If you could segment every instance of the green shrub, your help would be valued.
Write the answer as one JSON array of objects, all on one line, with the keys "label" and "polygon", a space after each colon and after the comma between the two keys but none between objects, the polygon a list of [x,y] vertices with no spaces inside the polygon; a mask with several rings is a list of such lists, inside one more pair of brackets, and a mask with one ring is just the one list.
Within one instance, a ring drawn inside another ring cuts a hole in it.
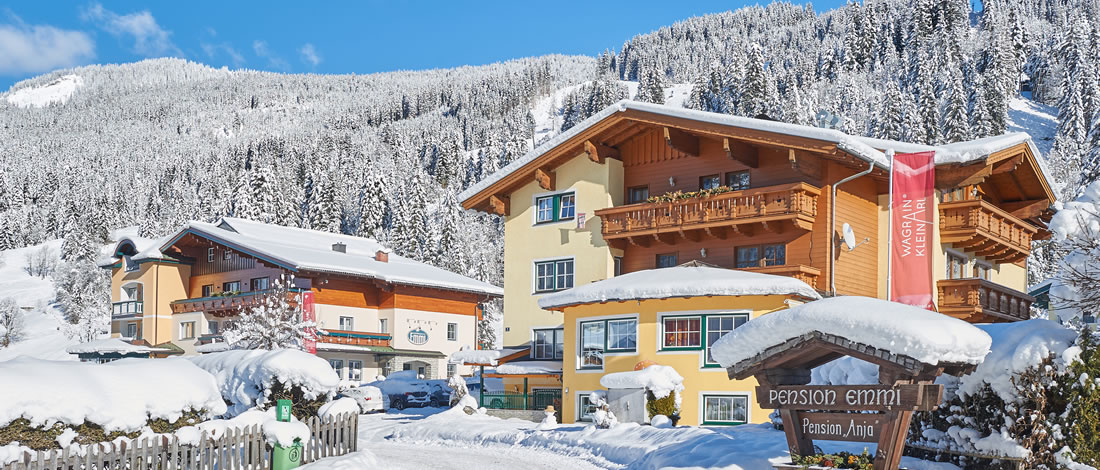
[{"label": "green shrub", "polygon": [[653,393],[647,390],[647,395],[646,408],[650,419],[657,415],[664,415],[670,417],[670,418],[677,412],[675,400],[675,393],[671,393],[667,396],[658,400]]},{"label": "green shrub", "polygon": [[62,434],[67,427],[60,423],[55,423],[52,427],[46,428],[31,426],[30,421],[24,418],[18,418],[0,429],[0,445],[5,445],[12,442],[18,442],[22,445],[37,450],[43,450],[59,448],[56,438]]},{"label": "green shrub", "polygon": [[275,382],[269,390],[268,397],[264,405],[268,407],[274,406],[277,400],[282,399],[290,399],[293,403],[291,413],[298,419],[303,421],[310,417],[314,417],[318,415],[318,409],[328,401],[327,397],[322,396],[312,400],[309,400],[304,397],[304,392],[300,386],[292,386],[288,388],[281,382]]},{"label": "green shrub", "polygon": [[170,422],[162,418],[147,421],[149,426],[155,433],[172,433],[181,428],[187,426],[192,426],[204,420],[205,414],[199,411],[192,410],[188,410],[179,418],[176,421]]}]

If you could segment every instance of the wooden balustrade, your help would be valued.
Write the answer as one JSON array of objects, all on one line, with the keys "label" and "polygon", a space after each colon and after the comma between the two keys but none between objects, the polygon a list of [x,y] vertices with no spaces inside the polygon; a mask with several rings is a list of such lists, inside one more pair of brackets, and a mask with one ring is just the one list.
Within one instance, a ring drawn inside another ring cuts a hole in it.
[{"label": "wooden balustrade", "polygon": [[349,345],[358,346],[376,346],[391,347],[392,336],[387,334],[361,332],[346,330],[339,330],[325,329],[318,332],[317,338],[319,342],[324,343]]},{"label": "wooden balustrade", "polygon": [[1032,239],[1038,230],[1035,226],[997,207],[988,201],[979,199],[944,202],[939,205],[941,242],[950,244],[996,263],[1023,263],[1030,253]]},{"label": "wooden balustrade", "polygon": [[812,266],[800,265],[778,265],[774,266],[768,266],[745,268],[737,268],[741,270],[769,274],[783,276],[792,277],[802,281],[816,289],[817,287],[817,281],[821,275],[821,270]]},{"label": "wooden balustrade", "polygon": [[[243,292],[231,295],[184,299],[172,302],[171,306],[174,313],[197,312],[205,312],[217,315],[233,315],[243,309],[261,304],[268,295],[272,294],[274,290],[263,290],[257,291]],[[287,292],[288,301],[292,306],[297,304],[298,292]]]},{"label": "wooden balustrade", "polygon": [[788,223],[797,228],[809,231],[817,214],[817,199],[820,194],[820,189],[805,183],[790,184],[728,192],[715,195],[670,202],[641,203],[609,208],[595,211],[602,222],[602,232],[605,239],[632,239],[651,235],[659,241],[663,240],[658,235],[677,233],[686,237],[685,232],[693,231],[696,238],[702,231],[709,235],[715,235],[714,230],[730,229],[742,233],[749,225],[758,224],[765,230],[780,231]]},{"label": "wooden balustrade", "polygon": [[938,307],[940,312],[975,323],[1017,321],[1030,319],[1030,307],[1035,299],[1026,294],[984,279],[976,278],[946,279],[937,282],[939,302]]}]

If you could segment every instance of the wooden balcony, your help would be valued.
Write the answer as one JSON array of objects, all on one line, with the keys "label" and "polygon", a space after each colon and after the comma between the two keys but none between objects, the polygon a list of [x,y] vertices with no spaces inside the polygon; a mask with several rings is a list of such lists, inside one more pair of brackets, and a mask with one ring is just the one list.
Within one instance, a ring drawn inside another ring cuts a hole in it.
[{"label": "wooden balcony", "polygon": [[949,279],[937,281],[939,312],[974,323],[1003,322],[1026,320],[1030,318],[1030,306],[1036,299],[1026,294],[984,279],[977,278]]},{"label": "wooden balcony", "polygon": [[737,268],[741,270],[775,275],[792,277],[801,280],[817,290],[817,282],[821,275],[821,270],[812,266],[802,265],[779,265],[775,266],[768,266],[745,268]]},{"label": "wooden balcony", "polygon": [[941,243],[947,243],[995,263],[1023,263],[1030,253],[1032,239],[1038,230],[1035,226],[999,208],[987,201],[978,199],[944,202],[939,205]]},{"label": "wooden balcony", "polygon": [[[259,291],[242,292],[230,295],[205,297],[179,300],[171,303],[173,313],[200,312],[210,313],[216,316],[234,316],[244,309],[262,304],[266,297],[274,292],[273,290],[261,290]],[[291,305],[296,305],[298,292],[287,292],[288,300]]]},{"label": "wooden balcony", "polygon": [[346,330],[340,330],[324,329],[318,331],[317,340],[322,343],[339,344],[357,346],[374,346],[391,347],[392,336],[387,334],[371,333]]},{"label": "wooden balcony", "polygon": [[756,230],[780,232],[788,228],[810,230],[817,215],[817,200],[821,190],[804,182],[767,187],[756,188],[670,202],[640,203],[598,210],[594,213],[602,220],[602,233],[605,240],[625,240],[635,245],[648,246],[650,242],[674,244],[682,239],[697,241],[703,237],[727,238],[735,234],[751,235]]}]

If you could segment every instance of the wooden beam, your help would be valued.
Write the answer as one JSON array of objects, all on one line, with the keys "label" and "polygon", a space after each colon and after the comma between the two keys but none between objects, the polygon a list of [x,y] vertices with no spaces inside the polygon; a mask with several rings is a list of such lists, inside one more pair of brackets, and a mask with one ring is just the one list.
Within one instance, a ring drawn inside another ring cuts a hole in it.
[{"label": "wooden beam", "polygon": [[935,173],[935,184],[937,188],[944,189],[948,189],[975,184],[979,184],[992,174],[992,166],[982,163],[967,165],[955,165],[937,166]]},{"label": "wooden beam", "polygon": [[632,245],[640,247],[650,247],[649,237],[638,236],[636,237],[627,237],[627,241]]},{"label": "wooden beam", "polygon": [[489,201],[492,214],[493,213],[500,216],[505,216],[509,215],[509,197],[500,195],[490,195]]},{"label": "wooden beam", "polygon": [[723,148],[728,158],[738,161],[750,168],[758,168],[759,162],[757,147],[742,142],[732,141],[727,137],[723,139]]},{"label": "wooden beam", "polygon": [[664,127],[663,131],[666,144],[671,148],[685,154],[696,157],[700,156],[700,139],[696,136],[679,129],[670,127]]},{"label": "wooden beam", "polygon": [[1017,156],[1003,160],[992,165],[991,170],[991,174],[993,175],[1013,172],[1022,162],[1022,155],[1017,155]]},{"label": "wooden beam", "polygon": [[1034,199],[1028,200],[1005,203],[1001,204],[1001,208],[1015,216],[1024,219],[1029,219],[1040,216],[1050,205],[1050,201],[1046,199]]},{"label": "wooden beam", "polygon": [[725,240],[729,238],[729,235],[726,229],[722,227],[708,227],[703,230],[708,236],[722,240]]},{"label": "wooden beam", "polygon": [[698,230],[688,230],[686,231],[681,227],[678,232],[680,236],[684,239],[689,241],[696,242],[700,241],[701,235]]},{"label": "wooden beam", "polygon": [[555,185],[555,173],[551,170],[541,168],[535,169],[535,180],[542,189],[554,191]]},{"label": "wooden beam", "polygon": [[587,139],[584,144],[584,149],[591,161],[602,164],[608,158],[618,159],[621,160],[621,155],[617,149]]}]

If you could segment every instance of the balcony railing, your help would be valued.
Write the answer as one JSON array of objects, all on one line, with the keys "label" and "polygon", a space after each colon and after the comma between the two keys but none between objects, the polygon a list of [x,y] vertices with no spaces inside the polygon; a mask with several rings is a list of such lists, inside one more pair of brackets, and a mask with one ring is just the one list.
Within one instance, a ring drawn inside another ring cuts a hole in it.
[{"label": "balcony railing", "polygon": [[940,203],[940,226],[941,242],[972,252],[976,255],[997,263],[1013,263],[1022,262],[1030,253],[1031,241],[1038,228],[984,200],[972,199]]},{"label": "balcony railing", "polygon": [[713,230],[733,229],[741,232],[753,223],[770,230],[781,230],[780,223],[790,222],[798,228],[809,230],[817,215],[817,199],[820,193],[820,189],[804,183],[790,184],[736,191],[678,201],[633,204],[594,211],[602,222],[602,232],[605,239],[616,239],[651,236],[659,240],[661,234],[667,234],[704,231],[709,235],[714,234]]},{"label": "balcony railing", "polygon": [[984,279],[976,278],[948,279],[938,281],[939,311],[943,313],[975,323],[1017,321],[1030,319],[1030,307],[1035,299],[1026,294]]},{"label": "balcony railing", "polygon": [[768,266],[741,268],[737,269],[748,271],[791,277],[798,279],[816,289],[818,280],[821,274],[821,270],[812,266],[800,265],[777,265],[775,266]]},{"label": "balcony railing", "polygon": [[[173,313],[197,312],[205,312],[220,315],[231,315],[243,309],[261,304],[266,296],[272,294],[276,290],[269,289],[256,291],[242,292],[230,295],[185,299],[171,302]],[[296,302],[298,293],[296,290],[287,293],[288,299],[293,306]]]},{"label": "balcony railing", "polygon": [[138,316],[143,314],[143,301],[122,301],[112,303],[112,317],[114,318]]},{"label": "balcony railing", "polygon": [[378,346],[387,347],[391,346],[392,336],[387,334],[370,333],[345,330],[320,329],[317,336],[318,342],[325,343],[358,346]]}]

